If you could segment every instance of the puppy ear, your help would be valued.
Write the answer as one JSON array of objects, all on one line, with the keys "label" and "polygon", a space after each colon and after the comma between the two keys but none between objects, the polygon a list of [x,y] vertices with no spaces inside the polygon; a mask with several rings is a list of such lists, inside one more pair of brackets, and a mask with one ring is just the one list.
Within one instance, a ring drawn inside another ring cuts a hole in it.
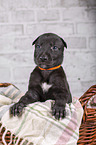
[{"label": "puppy ear", "polygon": [[65,41],[61,38],[60,38],[62,41],[64,45],[64,48],[65,46],[67,50],[67,45]]},{"label": "puppy ear", "polygon": [[39,37],[37,37],[32,43],[32,45],[34,45],[36,41],[37,41]]}]

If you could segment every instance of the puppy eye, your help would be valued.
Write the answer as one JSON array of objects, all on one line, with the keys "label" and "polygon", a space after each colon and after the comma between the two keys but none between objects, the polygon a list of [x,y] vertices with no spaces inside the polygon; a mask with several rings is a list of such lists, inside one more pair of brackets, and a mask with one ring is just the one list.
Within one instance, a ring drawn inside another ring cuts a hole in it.
[{"label": "puppy eye", "polygon": [[58,47],[54,46],[50,48],[55,51],[58,50]]},{"label": "puppy eye", "polygon": [[40,45],[36,45],[36,48],[40,48]]}]

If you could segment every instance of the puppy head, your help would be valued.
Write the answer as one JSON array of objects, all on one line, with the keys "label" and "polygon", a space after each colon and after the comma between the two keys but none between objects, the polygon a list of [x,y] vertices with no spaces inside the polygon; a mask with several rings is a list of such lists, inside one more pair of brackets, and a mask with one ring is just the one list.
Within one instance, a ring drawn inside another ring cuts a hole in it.
[{"label": "puppy head", "polygon": [[42,68],[46,69],[51,68],[57,66],[61,64],[63,60],[63,56],[64,48],[65,46],[67,49],[67,45],[66,43],[62,38],[55,34],[51,33],[46,33],[44,34],[39,36],[32,44],[32,45],[36,44],[35,45],[34,60],[37,65]]}]

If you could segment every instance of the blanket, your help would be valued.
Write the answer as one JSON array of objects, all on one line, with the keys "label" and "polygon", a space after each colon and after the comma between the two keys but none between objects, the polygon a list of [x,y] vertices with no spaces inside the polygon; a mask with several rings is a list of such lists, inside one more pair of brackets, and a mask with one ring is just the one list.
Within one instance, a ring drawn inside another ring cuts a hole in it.
[{"label": "blanket", "polygon": [[79,129],[81,122],[83,114],[83,110],[79,101],[75,98],[73,98],[73,100],[71,104],[66,104],[66,116],[65,118],[58,121],[51,115],[51,103],[53,103],[53,101],[51,100],[47,100],[46,102],[40,103],[42,102],[37,102],[29,105],[25,108],[21,116],[11,117],[9,112],[9,108],[20,99],[20,98],[23,94],[18,88],[12,85],[11,85],[6,88],[3,89],[0,93],[0,130],[4,129],[4,134],[3,132],[2,140],[4,143],[4,145],[7,145],[6,140],[5,142],[6,135],[9,131],[10,137],[10,142],[7,144],[11,145],[12,141],[11,139],[13,136],[14,141],[14,145],[62,145],[76,145],[79,137]]}]

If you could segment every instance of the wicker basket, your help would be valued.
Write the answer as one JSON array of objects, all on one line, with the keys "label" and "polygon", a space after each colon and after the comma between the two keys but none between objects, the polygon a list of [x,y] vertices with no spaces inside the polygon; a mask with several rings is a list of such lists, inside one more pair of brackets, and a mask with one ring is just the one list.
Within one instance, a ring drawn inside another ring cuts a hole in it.
[{"label": "wicker basket", "polygon": [[[80,99],[79,100],[84,110],[84,113],[81,125],[79,131],[79,139],[77,144],[80,145],[96,145],[96,108],[87,108],[87,104],[90,98],[96,94],[96,85],[95,85],[91,87],[80,97]],[[10,142],[10,138],[12,141],[11,145],[14,145],[13,141],[15,137],[14,133],[12,136],[12,134],[9,130],[9,132],[7,132],[5,139],[6,143],[8,144]],[[4,133],[5,129],[6,128],[3,128],[0,133],[0,143],[2,143],[2,145],[4,145],[3,141],[2,140],[2,134]],[[0,83],[0,87],[6,87],[12,84],[8,83]],[[20,145],[20,143],[22,140],[21,138],[20,141],[18,145]]]},{"label": "wicker basket", "polygon": [[95,85],[91,87],[84,93],[85,94],[81,96],[79,100],[81,103],[84,110],[84,113],[81,125],[79,131],[79,136],[78,145],[96,145],[96,110],[95,106],[94,108],[89,108],[88,109],[87,104],[89,100],[89,99],[95,95],[96,95],[96,85]]},{"label": "wicker basket", "polygon": [[[15,138],[16,136],[9,131],[7,131],[7,132],[4,139],[7,145],[8,144],[9,144],[11,140],[11,144],[9,145],[14,145]],[[5,144],[2,139],[2,137],[6,129],[5,128],[4,126],[0,131],[0,145],[5,145]],[[9,83],[0,83],[0,87],[7,87],[14,84]],[[20,137],[18,144],[19,145],[20,145],[20,144],[23,139],[21,138]],[[2,126],[1,122],[0,124],[0,128]]]}]

